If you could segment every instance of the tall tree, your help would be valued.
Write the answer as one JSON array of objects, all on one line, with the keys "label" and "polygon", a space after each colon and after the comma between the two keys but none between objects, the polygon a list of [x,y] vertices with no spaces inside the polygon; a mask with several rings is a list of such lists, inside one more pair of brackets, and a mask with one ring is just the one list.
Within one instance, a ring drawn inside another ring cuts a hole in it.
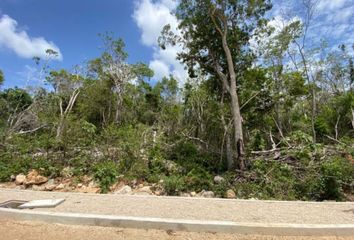
[{"label": "tall tree", "polygon": [[262,64],[267,66],[272,78],[274,81],[274,94],[275,104],[274,109],[275,115],[274,120],[280,136],[283,138],[284,125],[282,115],[283,99],[287,97],[285,84],[286,76],[285,76],[287,68],[287,52],[290,46],[299,35],[301,30],[301,25],[300,21],[292,21],[288,22],[283,22],[281,25],[276,23],[273,27],[270,23],[266,28],[262,29],[261,35],[257,37],[257,45],[254,50],[255,52],[259,52],[262,57]]},{"label": "tall tree", "polygon": [[319,69],[314,69],[316,64],[313,62],[311,62],[311,58],[314,58],[315,53],[315,49],[310,49],[308,45],[308,34],[316,12],[319,1],[317,0],[302,0],[302,7],[304,11],[304,15],[302,20],[301,33],[302,33],[300,37],[294,41],[300,60],[297,64],[293,57],[292,59],[294,64],[297,69],[302,71],[305,79],[310,86],[311,84],[311,123],[313,142],[316,143],[316,128],[315,130],[316,118],[317,106],[316,95],[317,81],[319,77]]},{"label": "tall tree", "polygon": [[60,113],[59,119],[57,127],[56,138],[58,141],[62,140],[62,136],[65,130],[66,125],[66,121],[74,106],[78,96],[80,94],[80,90],[82,83],[82,77],[77,74],[71,74],[64,70],[58,71],[52,71],[48,77],[47,76],[47,81],[53,86],[55,93],[58,98],[58,102]]},{"label": "tall tree", "polygon": [[123,95],[125,92],[127,84],[135,80],[140,80],[145,77],[153,77],[153,71],[144,64],[140,63],[134,64],[130,64],[127,62],[128,54],[125,50],[125,44],[123,39],[115,39],[111,34],[107,33],[102,35],[103,40],[105,49],[100,59],[96,60],[96,61],[100,66],[97,68],[101,70],[101,77],[108,79],[112,83],[116,96],[115,121],[117,123],[119,123],[121,118],[121,112],[123,101]]},{"label": "tall tree", "polygon": [[159,40],[160,44],[163,48],[166,43],[182,43],[185,51],[179,53],[179,59],[186,63],[192,76],[196,67],[196,62],[204,73],[214,75],[218,78],[222,85],[225,92],[230,96],[232,117],[233,117],[233,126],[234,148],[236,149],[237,163],[240,169],[245,169],[244,149],[243,122],[240,110],[240,105],[238,81],[242,79],[244,71],[251,65],[251,55],[247,47],[256,26],[264,23],[264,13],[272,7],[268,0],[206,0],[202,1],[190,0],[181,0],[177,9],[176,15],[180,22],[179,27],[180,37],[176,37],[171,31],[170,26],[165,27]]}]

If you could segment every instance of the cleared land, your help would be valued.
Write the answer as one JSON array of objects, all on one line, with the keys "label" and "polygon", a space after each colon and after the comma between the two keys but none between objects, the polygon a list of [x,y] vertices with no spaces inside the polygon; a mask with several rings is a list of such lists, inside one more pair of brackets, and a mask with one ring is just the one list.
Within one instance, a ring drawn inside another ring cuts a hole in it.
[{"label": "cleared land", "polygon": [[114,239],[135,240],[153,240],[157,239],[162,240],[209,240],[213,239],[234,240],[352,240],[354,237],[302,237],[268,236],[246,235],[225,234],[203,233],[179,232],[174,232],[153,230],[131,229],[125,229],[104,227],[78,226],[55,224],[48,224],[37,222],[24,222],[4,221],[0,220],[0,227],[1,239],[12,240],[24,239],[29,240],[46,240],[50,239],[61,240],[83,240],[110,240]]}]

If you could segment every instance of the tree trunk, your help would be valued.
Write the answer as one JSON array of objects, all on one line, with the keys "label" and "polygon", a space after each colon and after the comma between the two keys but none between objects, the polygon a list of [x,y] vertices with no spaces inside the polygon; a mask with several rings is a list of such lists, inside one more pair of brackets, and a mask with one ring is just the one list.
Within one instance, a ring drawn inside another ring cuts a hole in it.
[{"label": "tree trunk", "polygon": [[[225,152],[226,150],[227,165],[227,169],[231,171],[234,166],[233,152],[231,142],[231,137],[229,129],[229,124],[226,123],[223,110],[224,103],[223,102],[224,97],[224,93],[223,91],[221,102],[221,119],[224,129],[224,135],[223,144],[226,139],[226,147]],[[221,154],[223,154],[223,146],[222,144],[222,149]]]},{"label": "tree trunk", "polygon": [[58,125],[57,130],[56,138],[57,140],[61,140],[62,135],[65,128],[65,124],[67,117],[70,113],[73,107],[80,92],[81,91],[77,89],[75,90],[74,90],[70,97],[69,102],[65,110],[65,112],[63,108],[63,102],[61,98],[59,102],[60,112],[60,116]]},{"label": "tree trunk", "polygon": [[337,141],[339,136],[338,127],[339,124],[340,118],[342,116],[338,115],[337,120],[335,126],[335,138]]},{"label": "tree trunk", "polygon": [[231,137],[229,133],[227,133],[226,136],[226,150],[227,166],[228,170],[230,170],[234,167],[234,163],[232,147],[231,142]]},{"label": "tree trunk", "polygon": [[231,111],[233,119],[235,148],[236,150],[239,169],[244,170],[246,167],[244,156],[244,143],[242,127],[242,119],[240,111],[240,106],[237,91],[236,76],[234,63],[230,49],[228,45],[227,39],[228,31],[228,19],[224,16],[220,17],[218,21],[221,21],[224,28],[219,27],[216,20],[214,15],[215,11],[211,12],[211,17],[214,23],[216,30],[220,33],[222,41],[222,46],[226,57],[229,76],[229,83],[227,80],[225,74],[221,74],[219,66],[216,66],[216,69],[221,79],[225,89],[228,91],[231,97]]},{"label": "tree trunk", "polygon": [[313,143],[316,143],[316,134],[315,125],[316,109],[316,101],[315,90],[315,86],[313,86],[312,93],[312,105],[311,120],[311,124],[313,136]]},{"label": "tree trunk", "polygon": [[120,97],[118,93],[117,94],[117,98],[116,102],[117,100],[116,106],[115,121],[115,123],[119,123],[120,119]]},{"label": "tree trunk", "polygon": [[351,108],[352,118],[351,122],[352,124],[353,130],[354,128],[354,112],[353,108]]},{"label": "tree trunk", "polygon": [[61,116],[58,124],[56,136],[56,140],[59,141],[61,140],[62,133],[64,128],[64,116]]},{"label": "tree trunk", "polygon": [[243,171],[246,167],[244,156],[244,145],[242,125],[242,119],[240,111],[240,106],[237,92],[236,77],[233,59],[232,58],[231,52],[227,43],[227,36],[225,32],[222,38],[223,48],[226,55],[229,74],[230,76],[230,86],[231,106],[231,110],[233,118],[234,130],[234,138],[237,157],[239,168]]},{"label": "tree trunk", "polygon": [[231,92],[231,103],[233,119],[234,127],[234,133],[235,145],[237,153],[237,157],[239,168],[242,170],[244,170],[246,166],[244,156],[244,146],[243,135],[242,122],[242,118],[240,113],[240,109],[238,97],[235,90]]},{"label": "tree trunk", "polygon": [[63,127],[64,120],[65,116],[64,115],[65,113],[63,109],[63,102],[61,98],[60,97],[59,103],[60,111],[60,115],[57,129],[56,138],[57,141],[61,140],[61,138]]}]

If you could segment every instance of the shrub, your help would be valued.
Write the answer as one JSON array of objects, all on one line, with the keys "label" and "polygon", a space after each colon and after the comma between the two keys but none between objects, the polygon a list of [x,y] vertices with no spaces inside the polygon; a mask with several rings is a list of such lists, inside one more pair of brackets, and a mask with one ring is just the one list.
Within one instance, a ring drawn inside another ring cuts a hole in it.
[{"label": "shrub", "polygon": [[250,147],[252,150],[256,150],[256,151],[260,150],[264,150],[266,147],[266,142],[260,130],[256,129],[251,132],[250,143]]},{"label": "shrub", "polygon": [[106,162],[101,162],[96,164],[94,167],[94,176],[95,180],[99,183],[101,190],[102,193],[106,193],[109,191],[109,187],[114,183],[115,183],[117,175],[118,175],[117,166],[114,161],[104,161]]},{"label": "shrub", "polygon": [[296,180],[294,173],[292,169],[288,164],[274,161],[269,161],[257,160],[252,163],[251,169],[257,176],[254,182],[259,185],[262,198],[267,199],[283,199],[290,200],[295,199],[296,193],[294,187]]},{"label": "shrub", "polygon": [[179,194],[177,193],[185,190],[185,183],[183,177],[179,176],[168,176],[170,177],[165,177],[164,180],[163,184],[165,192],[169,195],[177,195]]},{"label": "shrub", "polygon": [[195,145],[189,142],[183,142],[178,144],[177,144],[175,148],[174,148],[170,157],[170,159],[175,160],[181,164],[183,165],[187,164],[194,163],[198,162],[198,151]]},{"label": "shrub", "polygon": [[144,180],[145,180],[149,177],[150,173],[147,164],[140,160],[139,161],[135,161],[131,168],[128,172],[128,175],[133,178]]},{"label": "shrub", "polygon": [[95,136],[97,129],[95,125],[84,120],[81,120],[69,119],[70,123],[67,130],[66,137],[66,141],[70,142],[70,145],[73,146],[77,145],[78,146],[89,146],[94,144],[96,139]]},{"label": "shrub", "polygon": [[81,176],[87,174],[92,170],[94,171],[96,169],[92,169],[92,165],[94,161],[84,154],[78,154],[78,155],[71,158],[67,161],[69,165],[73,168],[73,174],[76,176]]},{"label": "shrub", "polygon": [[295,198],[302,200],[319,200],[321,199],[322,191],[321,180],[320,182],[321,176],[317,167],[315,166],[308,166],[305,171],[304,171],[298,176],[297,181],[295,184],[296,195],[297,197]]},{"label": "shrub", "polygon": [[219,164],[215,164],[217,156],[204,151],[200,151],[194,143],[190,142],[181,142],[172,149],[171,154],[166,157],[175,162],[184,168],[188,172],[196,168],[202,167],[206,170],[211,172],[219,170]]},{"label": "shrub", "polygon": [[41,157],[42,158],[31,159],[30,166],[31,169],[35,169],[39,171],[42,175],[50,177],[54,177],[59,176],[61,167],[54,163],[54,162],[47,158]]},{"label": "shrub", "polygon": [[200,191],[204,189],[207,190],[211,188],[212,184],[212,177],[207,171],[202,168],[198,167],[200,168],[195,168],[190,171],[184,178],[184,181],[186,185],[186,188],[190,191]]},{"label": "shrub", "polygon": [[232,183],[235,178],[235,173],[231,171],[229,172],[227,172],[221,176],[226,180],[219,183],[212,185],[212,190],[215,194],[216,196],[221,197],[226,197],[226,191],[230,189],[235,190],[233,185],[232,184]]},{"label": "shrub", "polygon": [[[330,127],[328,126],[327,119],[323,117],[318,117],[315,122],[315,125],[314,125],[316,133],[320,136],[324,136],[330,133]],[[327,118],[329,117],[327,116],[326,116]]]},{"label": "shrub", "polygon": [[313,137],[308,134],[301,131],[295,131],[290,134],[290,135],[287,139],[288,142],[292,145],[297,146],[301,145],[301,146],[309,144],[313,142]]},{"label": "shrub", "polygon": [[7,153],[5,154],[1,154],[0,157],[0,181],[10,181],[10,176],[12,175],[16,175],[21,173],[26,174],[31,168],[31,159],[24,156],[10,155],[12,154]]},{"label": "shrub", "polygon": [[331,159],[325,162],[321,166],[321,175],[320,182],[322,189],[321,200],[325,199],[340,200],[343,198],[343,193],[345,188],[352,192],[354,183],[354,166],[350,162],[343,158],[337,158]]},{"label": "shrub", "polygon": [[10,180],[10,176],[12,175],[11,169],[8,166],[8,165],[1,161],[0,162],[0,181],[2,182],[6,182]]}]

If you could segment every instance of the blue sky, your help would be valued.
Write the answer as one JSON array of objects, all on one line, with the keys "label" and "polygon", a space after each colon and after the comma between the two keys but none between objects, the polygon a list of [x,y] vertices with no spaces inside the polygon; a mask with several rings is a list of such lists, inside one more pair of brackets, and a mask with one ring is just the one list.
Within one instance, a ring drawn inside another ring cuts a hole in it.
[{"label": "blue sky", "polygon": [[[101,43],[98,33],[102,33],[106,31],[113,31],[117,37],[122,37],[126,43],[126,49],[129,53],[129,61],[133,62],[140,61],[148,62],[151,57],[152,49],[142,44],[140,40],[140,31],[132,17],[134,10],[134,3],[130,0],[60,0],[55,1],[37,0],[0,0],[0,15],[7,15],[17,22],[17,31],[25,30],[30,38],[38,37],[42,37],[47,41],[53,42],[59,49],[64,58],[60,61],[53,61],[49,64],[54,67],[71,68],[73,65],[82,63],[86,60],[99,56]],[[24,86],[24,75],[28,70],[25,65],[33,67],[35,66],[31,58],[26,58],[19,56],[11,49],[0,46],[0,69],[3,70],[6,77],[6,87],[11,87],[15,85]]]},{"label": "blue sky", "polygon": [[[165,24],[169,23],[175,28],[178,24],[176,18],[169,12],[176,7],[176,2],[172,0],[38,0],[0,0],[0,67],[5,73],[5,87],[11,87],[16,86],[25,87],[29,80],[31,84],[38,84],[34,78],[38,77],[38,72],[31,58],[35,55],[43,55],[45,50],[49,46],[59,51],[61,55],[59,59],[50,62],[51,67],[71,69],[75,64],[83,64],[85,61],[99,56],[101,42],[98,34],[107,31],[113,31],[117,37],[122,37],[126,43],[126,49],[129,54],[129,62],[144,61],[154,70],[156,80],[168,74],[173,74],[182,80],[187,76],[183,67],[175,58],[177,52],[182,50],[178,47],[170,47],[165,50],[159,49],[156,41],[161,29]],[[313,37],[310,41],[317,41],[321,38],[327,39],[334,48],[340,43],[354,44],[354,0],[319,0],[318,8],[311,32]],[[301,13],[298,0],[275,0],[271,16],[276,18],[278,22],[286,22],[297,16],[301,17]]]}]

